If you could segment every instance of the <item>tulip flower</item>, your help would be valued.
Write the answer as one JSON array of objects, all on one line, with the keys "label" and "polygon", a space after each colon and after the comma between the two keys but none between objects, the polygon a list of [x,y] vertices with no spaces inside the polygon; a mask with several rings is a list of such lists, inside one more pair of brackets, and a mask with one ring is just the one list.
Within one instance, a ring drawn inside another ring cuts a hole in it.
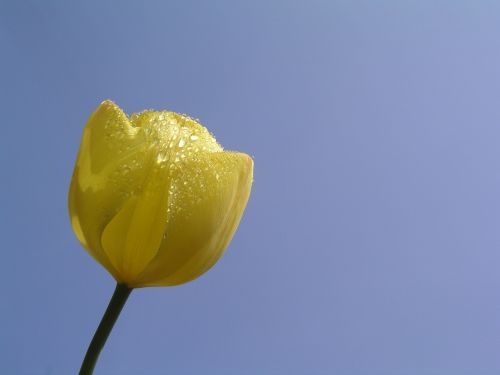
[{"label": "tulip flower", "polygon": [[115,292],[87,353],[80,374],[91,374],[100,351],[132,289],[145,287],[178,285],[195,279],[212,267],[222,255],[236,231],[249,197],[253,178],[253,161],[247,154],[224,151],[207,129],[190,117],[172,112],[146,111],[128,116],[112,101],[104,101],[90,117],[85,127],[69,191],[69,209],[72,227],[81,244],[117,281]]}]

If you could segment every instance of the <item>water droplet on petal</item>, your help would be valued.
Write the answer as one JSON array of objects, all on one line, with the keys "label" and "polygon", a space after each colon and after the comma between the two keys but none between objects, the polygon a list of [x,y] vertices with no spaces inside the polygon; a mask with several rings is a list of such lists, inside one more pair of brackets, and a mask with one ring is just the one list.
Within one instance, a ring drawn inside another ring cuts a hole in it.
[{"label": "water droplet on petal", "polygon": [[167,160],[167,153],[165,152],[160,152],[157,156],[157,162],[160,163],[161,163]]}]

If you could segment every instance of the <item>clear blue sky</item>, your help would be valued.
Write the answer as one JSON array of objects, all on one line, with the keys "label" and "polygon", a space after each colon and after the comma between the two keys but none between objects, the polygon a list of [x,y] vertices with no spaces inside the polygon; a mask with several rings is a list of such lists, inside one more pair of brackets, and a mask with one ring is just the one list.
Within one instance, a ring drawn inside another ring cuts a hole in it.
[{"label": "clear blue sky", "polygon": [[67,191],[84,123],[102,99],[113,99],[129,113],[148,108],[175,110],[200,119],[227,149],[247,152],[255,158],[255,183],[247,211],[226,254],[212,270],[196,281],[176,288],[141,289],[133,293],[101,357],[95,375],[497,375],[500,371],[500,3],[492,1],[178,1],[72,1],[0,1],[0,44],[1,172],[0,373],[18,375],[75,375],[91,337],[114,288],[114,280],[84,252],[71,231],[67,210]]}]

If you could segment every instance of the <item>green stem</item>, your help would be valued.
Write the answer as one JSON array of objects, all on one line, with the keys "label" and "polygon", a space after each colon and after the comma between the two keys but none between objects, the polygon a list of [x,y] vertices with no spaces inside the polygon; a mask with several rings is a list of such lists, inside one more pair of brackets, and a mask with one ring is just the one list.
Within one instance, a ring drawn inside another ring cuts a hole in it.
[{"label": "green stem", "polygon": [[99,325],[89,346],[80,370],[79,375],[92,375],[95,366],[100,353],[116,321],[132,290],[133,289],[123,284],[117,284],[115,290],[104,315]]}]

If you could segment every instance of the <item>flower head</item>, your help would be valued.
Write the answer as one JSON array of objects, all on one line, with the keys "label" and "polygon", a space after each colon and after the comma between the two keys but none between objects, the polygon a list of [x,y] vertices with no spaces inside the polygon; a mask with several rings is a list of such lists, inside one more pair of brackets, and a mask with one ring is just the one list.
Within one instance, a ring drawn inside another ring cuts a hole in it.
[{"label": "flower head", "polygon": [[84,130],[69,192],[69,208],[72,226],[77,237],[90,254],[111,273],[118,282],[134,287],[178,285],[198,277],[214,265],[224,252],[237,228],[250,194],[253,175],[253,161],[247,154],[224,151],[207,129],[191,118],[172,112],[146,111],[128,116],[112,101],[104,101],[90,117]]}]

